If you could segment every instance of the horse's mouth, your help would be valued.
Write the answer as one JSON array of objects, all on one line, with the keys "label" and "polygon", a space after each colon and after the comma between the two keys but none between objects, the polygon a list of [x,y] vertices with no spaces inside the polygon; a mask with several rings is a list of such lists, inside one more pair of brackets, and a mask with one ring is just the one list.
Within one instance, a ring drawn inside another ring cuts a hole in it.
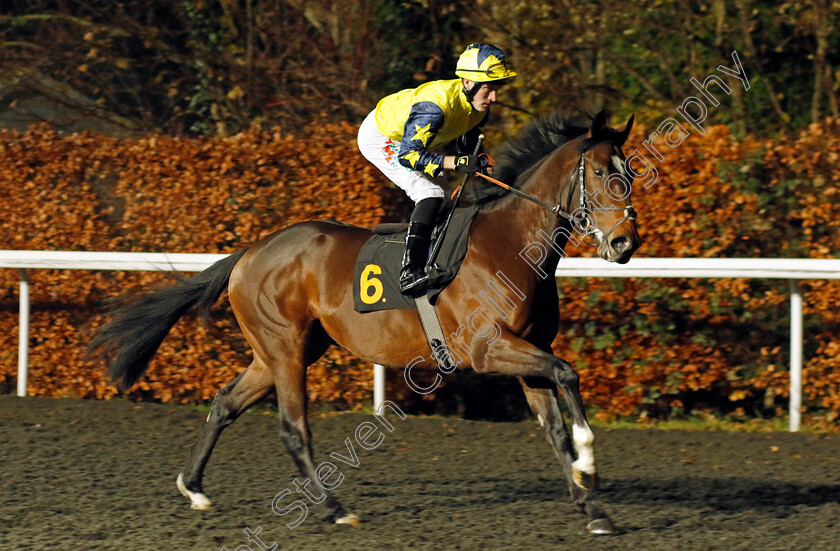
[{"label": "horse's mouth", "polygon": [[[602,259],[619,264],[626,264],[630,260],[634,253],[638,249],[638,245],[634,243],[632,239],[622,240],[614,239],[610,245],[603,241],[599,242],[597,252]],[[618,246],[609,246],[615,244]]]},{"label": "horse's mouth", "polygon": [[632,252],[628,253],[612,254],[612,250],[606,254],[598,255],[602,258],[607,261],[619,264],[624,264],[628,263],[632,256]]},{"label": "horse's mouth", "polygon": [[616,259],[615,262],[619,264],[627,264],[632,256],[632,252],[630,255],[624,255],[621,257]]}]

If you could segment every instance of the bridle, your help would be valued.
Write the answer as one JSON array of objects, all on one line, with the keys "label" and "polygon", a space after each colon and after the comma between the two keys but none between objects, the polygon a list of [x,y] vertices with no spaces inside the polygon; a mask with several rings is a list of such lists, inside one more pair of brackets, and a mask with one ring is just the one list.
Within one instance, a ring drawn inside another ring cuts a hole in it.
[{"label": "bridle", "polygon": [[[487,175],[477,172],[476,174],[488,181],[503,188],[517,196],[530,201],[550,211],[555,215],[566,219],[575,227],[580,228],[584,233],[584,242],[593,245],[598,244],[587,240],[593,236],[597,236],[601,242],[605,242],[618,227],[629,220],[635,221],[638,215],[632,205],[627,205],[624,209],[624,217],[618,222],[605,234],[594,226],[587,207],[585,173],[585,152],[580,154],[577,170],[573,173],[567,201],[568,206],[565,210],[560,204],[554,205],[543,201],[527,193],[503,183]],[[580,215],[575,215],[570,205],[576,188],[575,183],[576,176],[578,181],[580,211]]]},{"label": "bridle", "polygon": [[[593,246],[598,244],[590,240],[592,236],[597,236],[600,242],[606,242],[611,234],[621,225],[629,220],[636,221],[637,214],[631,203],[624,208],[624,217],[618,222],[605,234],[594,226],[589,214],[591,210],[587,208],[585,176],[585,152],[580,155],[577,172],[572,176],[572,185],[568,187],[570,190],[568,200],[568,210],[571,210],[571,203],[575,189],[574,180],[576,173],[579,183],[579,189],[580,219],[577,227],[581,228],[584,233],[583,239],[585,243]],[[570,219],[574,225],[578,221]]]}]

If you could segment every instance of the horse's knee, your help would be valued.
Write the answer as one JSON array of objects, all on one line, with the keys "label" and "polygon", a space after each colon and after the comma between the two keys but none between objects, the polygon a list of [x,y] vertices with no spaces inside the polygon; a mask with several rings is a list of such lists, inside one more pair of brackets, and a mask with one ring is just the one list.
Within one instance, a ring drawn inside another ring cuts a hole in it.
[{"label": "horse's knee", "polygon": [[577,388],[579,385],[579,375],[570,363],[564,360],[558,358],[555,362],[554,369],[556,383],[562,387],[566,387]]}]

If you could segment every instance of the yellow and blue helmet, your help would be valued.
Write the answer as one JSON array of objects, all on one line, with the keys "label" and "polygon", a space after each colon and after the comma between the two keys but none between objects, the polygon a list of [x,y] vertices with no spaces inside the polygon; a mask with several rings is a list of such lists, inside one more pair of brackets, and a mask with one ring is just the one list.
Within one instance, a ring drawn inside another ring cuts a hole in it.
[{"label": "yellow and blue helmet", "polygon": [[468,46],[459,58],[455,72],[457,76],[479,83],[507,80],[517,76],[511,64],[507,61],[504,53],[498,47],[484,43],[473,43]]}]

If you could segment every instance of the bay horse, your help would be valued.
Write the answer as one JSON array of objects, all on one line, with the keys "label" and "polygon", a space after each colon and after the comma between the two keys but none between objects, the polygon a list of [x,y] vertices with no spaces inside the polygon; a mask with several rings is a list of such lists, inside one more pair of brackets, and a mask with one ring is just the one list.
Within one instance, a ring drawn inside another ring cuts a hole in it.
[{"label": "bay horse", "polygon": [[[588,518],[588,529],[597,534],[610,534],[617,530],[608,516],[594,501],[597,483],[592,434],[579,390],[579,377],[570,363],[551,353],[560,318],[554,272],[576,227],[597,247],[597,255],[609,261],[625,264],[640,245],[621,148],[634,122],[632,116],[621,131],[607,127],[603,111],[588,121],[562,118],[558,113],[536,121],[519,136],[501,146],[494,175],[533,201],[524,200],[500,188],[479,195],[481,204],[470,231],[468,250],[458,275],[437,297],[436,308],[444,333],[454,336],[456,328],[486,303],[485,283],[502,273],[521,302],[510,312],[489,308],[483,313],[485,322],[496,329],[490,340],[471,317],[468,331],[456,330],[459,346],[464,349],[458,367],[518,377],[532,410],[546,430],[546,436],[566,474],[572,500]],[[342,346],[364,361],[394,367],[437,369],[417,312],[399,309],[357,314],[352,296],[355,257],[371,234],[371,230],[330,221],[299,222],[266,237],[251,247],[229,255],[195,276],[142,292],[112,311],[112,319],[98,328],[89,348],[110,360],[109,376],[127,390],[142,376],[172,325],[192,307],[207,313],[227,288],[231,307],[253,352],[252,364],[217,393],[199,436],[176,483],[195,509],[208,509],[212,503],[202,490],[202,474],[221,432],[246,410],[273,390],[276,392],[281,438],[304,477],[318,481],[307,417],[306,369],[332,345]],[[320,504],[322,517],[337,523],[357,524],[359,517],[347,513],[330,490]],[[572,425],[571,437],[559,405],[558,386],[567,405]]]}]

